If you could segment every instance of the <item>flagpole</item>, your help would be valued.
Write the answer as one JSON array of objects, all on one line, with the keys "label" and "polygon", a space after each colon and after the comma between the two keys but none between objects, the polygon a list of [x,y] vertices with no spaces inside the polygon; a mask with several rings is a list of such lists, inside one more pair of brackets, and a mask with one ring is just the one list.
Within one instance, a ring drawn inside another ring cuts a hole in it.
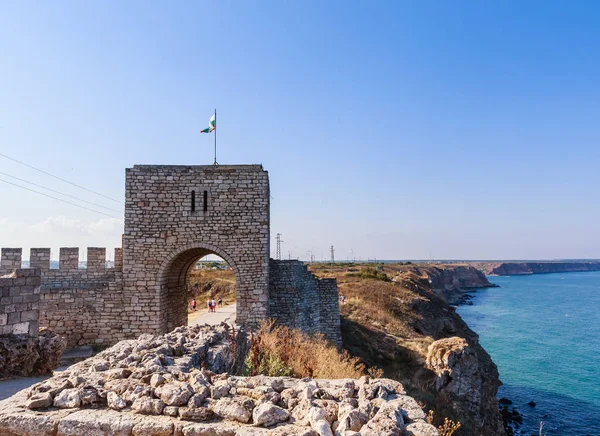
[{"label": "flagpole", "polygon": [[216,166],[218,165],[216,156],[217,144],[217,133],[216,129],[217,127],[217,123],[216,108],[214,114],[215,118],[215,122],[214,137],[214,165]]}]

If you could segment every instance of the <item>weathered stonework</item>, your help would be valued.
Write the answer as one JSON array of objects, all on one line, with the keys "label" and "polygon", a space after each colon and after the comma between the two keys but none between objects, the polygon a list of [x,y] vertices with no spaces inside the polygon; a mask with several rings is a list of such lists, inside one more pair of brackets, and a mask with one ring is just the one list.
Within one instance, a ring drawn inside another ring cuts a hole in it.
[{"label": "weathered stonework", "polygon": [[[106,268],[106,249],[91,246],[87,250],[87,268],[79,268],[79,248],[60,248],[59,269],[50,269],[50,248],[32,248],[30,254],[30,266],[41,273],[39,324],[67,337],[69,346],[94,343],[109,344],[144,333],[162,334],[187,323],[187,290],[190,270],[197,260],[209,254],[215,254],[226,260],[232,268],[236,277],[237,323],[251,328],[272,315],[281,323],[311,333],[320,332],[336,343],[340,343],[339,311],[335,279],[315,279],[300,262],[284,263],[269,260],[269,243],[270,225],[268,173],[259,165],[207,166],[173,166],[137,165],[126,170],[126,196],[123,247],[115,249],[114,268]],[[1,270],[7,274],[21,267],[22,249],[2,249]],[[270,267],[273,274],[270,293]]]},{"label": "weathered stonework", "polygon": [[[126,170],[126,194],[123,279],[125,299],[137,300],[131,308],[139,313],[139,330],[163,333],[187,322],[186,304],[188,272],[198,259],[213,252],[226,260],[235,272],[237,299],[237,323],[255,326],[259,321],[268,317],[269,230],[269,186],[268,173],[259,165],[211,166],[167,166],[137,165]],[[158,311],[158,315],[145,313],[148,309]]]},{"label": "weathered stonework", "polygon": [[271,260],[270,267],[270,317],[280,324],[299,329],[310,334],[321,333],[327,339],[341,346],[340,323],[337,284],[335,278],[317,278],[309,271],[304,263],[296,260],[284,261]]},{"label": "weathered stonework", "polygon": [[21,269],[17,269],[9,276],[0,277],[0,335],[21,335],[33,337],[38,337],[38,319],[40,295],[40,271],[36,269]]},{"label": "weathered stonework", "polygon": [[40,269],[22,269],[18,268],[9,275],[0,276],[0,379],[8,377],[36,375],[49,373],[58,363],[66,345],[66,341],[49,331],[43,331],[40,335],[38,325],[40,302]]}]

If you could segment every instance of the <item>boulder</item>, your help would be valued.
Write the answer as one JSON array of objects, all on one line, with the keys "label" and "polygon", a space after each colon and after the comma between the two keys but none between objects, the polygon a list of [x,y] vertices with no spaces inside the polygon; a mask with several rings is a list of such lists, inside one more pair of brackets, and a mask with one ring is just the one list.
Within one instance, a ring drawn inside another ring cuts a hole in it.
[{"label": "boulder", "polygon": [[107,393],[107,404],[109,408],[116,410],[120,410],[124,409],[127,405],[126,401],[119,396],[119,395],[112,391]]},{"label": "boulder", "polygon": [[224,419],[234,420],[243,423],[248,423],[252,415],[252,410],[249,409],[247,401],[240,398],[231,398],[225,397],[219,399],[212,407],[213,412],[218,416]]},{"label": "boulder", "polygon": [[50,407],[53,403],[52,396],[47,392],[35,394],[30,397],[25,404],[27,408],[32,409],[45,408]]},{"label": "boulder", "polygon": [[133,411],[140,414],[153,415],[160,415],[162,412],[165,406],[164,402],[158,399],[153,399],[146,397],[136,398],[131,407]]},{"label": "boulder", "polygon": [[81,406],[81,396],[79,391],[75,387],[70,389],[66,389],[60,392],[54,399],[53,403],[54,407],[61,408],[75,408]]},{"label": "boulder", "polygon": [[188,383],[170,384],[165,384],[155,389],[155,395],[163,401],[167,406],[185,406],[194,393],[194,392]]},{"label": "boulder", "polygon": [[252,413],[253,421],[255,425],[261,425],[267,427],[283,422],[289,419],[290,415],[288,411],[269,402],[264,403],[259,405],[254,409]]},{"label": "boulder", "polygon": [[206,407],[196,407],[192,408],[186,407],[179,407],[179,415],[183,420],[198,421],[205,421],[211,419],[213,416],[213,411]]}]

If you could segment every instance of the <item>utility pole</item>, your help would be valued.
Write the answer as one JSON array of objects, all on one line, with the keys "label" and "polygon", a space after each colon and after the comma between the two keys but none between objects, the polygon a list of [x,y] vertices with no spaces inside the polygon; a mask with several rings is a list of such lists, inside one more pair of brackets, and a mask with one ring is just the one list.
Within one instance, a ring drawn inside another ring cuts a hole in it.
[{"label": "utility pole", "polygon": [[288,251],[288,260],[291,260],[291,251]]},{"label": "utility pole", "polygon": [[276,239],[276,260],[281,260],[281,242],[283,242],[281,239],[282,234],[278,233],[277,232]]},{"label": "utility pole", "polygon": [[309,250],[308,249],[307,254],[311,255],[310,256],[310,263],[313,263],[314,262],[314,258],[313,249]]},{"label": "utility pole", "polygon": [[334,255],[335,249],[334,251],[334,247],[332,244],[330,248],[331,257],[331,261],[332,265],[333,265],[335,261]]}]

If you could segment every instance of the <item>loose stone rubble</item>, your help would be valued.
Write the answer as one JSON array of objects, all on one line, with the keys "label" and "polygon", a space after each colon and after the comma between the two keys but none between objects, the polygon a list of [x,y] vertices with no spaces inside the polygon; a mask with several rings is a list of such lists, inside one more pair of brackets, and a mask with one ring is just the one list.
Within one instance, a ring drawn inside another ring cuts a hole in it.
[{"label": "loose stone rubble", "polygon": [[0,434],[8,436],[126,435],[229,436],[287,435],[294,436],[364,436],[407,435],[437,436],[439,431],[425,422],[425,414],[414,399],[407,396],[401,384],[392,380],[363,377],[359,379],[321,380],[258,376],[252,377],[233,376],[228,373],[235,365],[240,345],[232,338],[228,325],[181,327],[163,336],[142,335],[138,340],[123,341],[91,358],[73,365],[63,372],[0,403]]}]

